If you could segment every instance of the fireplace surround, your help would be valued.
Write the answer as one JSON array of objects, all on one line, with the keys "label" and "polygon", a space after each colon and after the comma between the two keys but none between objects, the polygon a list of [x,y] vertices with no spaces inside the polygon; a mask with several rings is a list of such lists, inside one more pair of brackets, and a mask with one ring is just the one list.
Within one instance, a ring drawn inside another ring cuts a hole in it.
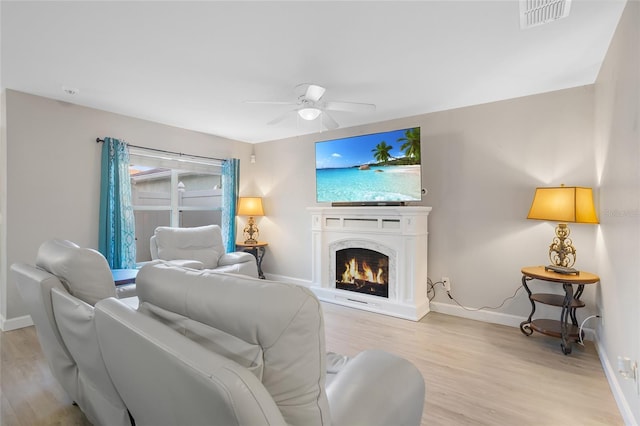
[{"label": "fireplace surround", "polygon": [[[368,207],[309,207],[312,221],[312,279],[311,288],[320,300],[417,321],[430,311],[427,295],[427,220],[431,207],[405,206],[372,206]],[[359,265],[351,264],[351,258],[345,260],[341,255],[362,252],[362,259],[355,261]],[[349,277],[346,283],[341,281],[344,273]],[[367,268],[363,267],[362,262],[367,263]],[[379,280],[386,281],[384,286]],[[369,255],[375,256],[370,260]]]}]

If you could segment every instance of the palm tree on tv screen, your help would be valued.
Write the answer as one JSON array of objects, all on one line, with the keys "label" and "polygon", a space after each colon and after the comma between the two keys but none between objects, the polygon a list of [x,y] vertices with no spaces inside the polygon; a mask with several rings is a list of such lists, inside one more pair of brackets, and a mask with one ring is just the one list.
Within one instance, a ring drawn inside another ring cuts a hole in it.
[{"label": "palm tree on tv screen", "polygon": [[374,158],[379,162],[383,163],[387,163],[390,158],[394,158],[390,154],[390,152],[393,147],[389,145],[384,141],[381,141],[372,151],[374,154]]},{"label": "palm tree on tv screen", "polygon": [[414,159],[416,163],[420,163],[420,127],[415,128],[407,129],[404,137],[398,139],[398,143],[404,141],[400,148],[404,153],[408,157]]}]

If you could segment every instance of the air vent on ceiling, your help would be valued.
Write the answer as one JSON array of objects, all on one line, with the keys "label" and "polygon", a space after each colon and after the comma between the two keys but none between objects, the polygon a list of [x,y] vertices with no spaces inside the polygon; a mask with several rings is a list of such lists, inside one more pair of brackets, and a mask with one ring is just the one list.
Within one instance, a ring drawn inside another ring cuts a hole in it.
[{"label": "air vent on ceiling", "polygon": [[571,0],[520,0],[520,25],[522,29],[533,27],[545,24],[568,16],[570,10]]}]

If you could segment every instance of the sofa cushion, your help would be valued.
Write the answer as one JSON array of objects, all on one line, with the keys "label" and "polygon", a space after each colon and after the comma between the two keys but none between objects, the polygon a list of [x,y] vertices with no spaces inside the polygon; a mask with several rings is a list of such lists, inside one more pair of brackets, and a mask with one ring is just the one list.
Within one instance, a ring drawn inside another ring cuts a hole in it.
[{"label": "sofa cushion", "polygon": [[216,268],[220,257],[225,252],[220,227],[217,225],[188,228],[158,227],[154,233],[156,241],[158,253],[158,258],[165,260],[193,260],[202,262],[204,268],[210,269]]},{"label": "sofa cushion", "polygon": [[69,241],[54,239],[44,242],[39,248],[36,260],[36,265],[57,277],[71,294],[92,306],[100,300],[110,297],[116,297],[116,292],[112,274],[108,264],[104,256],[95,250],[81,247]]},{"label": "sofa cushion", "polygon": [[232,360],[252,372],[262,382],[264,365],[262,348],[258,345],[248,343],[232,335],[203,323],[193,320],[186,316],[172,312],[150,303],[143,302],[139,304],[138,311],[160,322],[212,352]]},{"label": "sofa cushion", "polygon": [[[256,279],[236,274],[191,270],[162,263],[144,265],[137,277],[137,289],[140,302],[140,310],[167,317],[172,313],[211,327],[243,341],[247,345],[258,345],[262,352],[262,382],[274,399],[288,424],[302,424],[317,425],[330,423],[329,409],[324,388],[326,374],[324,328],[320,303],[310,290],[293,284]],[[232,345],[224,348],[229,351],[234,350]]]}]

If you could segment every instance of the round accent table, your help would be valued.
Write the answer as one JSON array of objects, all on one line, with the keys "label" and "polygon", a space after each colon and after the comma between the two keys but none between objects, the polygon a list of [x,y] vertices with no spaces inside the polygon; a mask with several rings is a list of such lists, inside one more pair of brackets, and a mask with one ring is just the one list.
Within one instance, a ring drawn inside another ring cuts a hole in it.
[{"label": "round accent table", "polygon": [[[534,331],[561,339],[561,349],[565,355],[570,354],[572,350],[572,342],[579,340],[585,336],[581,336],[576,316],[576,309],[584,307],[585,303],[580,300],[585,285],[599,283],[599,277],[592,273],[577,270],[575,274],[563,274],[546,270],[544,266],[530,266],[521,268],[522,275],[522,285],[528,293],[532,309],[528,319],[520,324],[521,332],[529,337]],[[565,294],[532,293],[527,284],[530,281],[536,279],[562,285]],[[560,320],[546,319],[532,319],[536,308],[536,303],[561,307]],[[577,285],[575,293],[573,285]]]}]

